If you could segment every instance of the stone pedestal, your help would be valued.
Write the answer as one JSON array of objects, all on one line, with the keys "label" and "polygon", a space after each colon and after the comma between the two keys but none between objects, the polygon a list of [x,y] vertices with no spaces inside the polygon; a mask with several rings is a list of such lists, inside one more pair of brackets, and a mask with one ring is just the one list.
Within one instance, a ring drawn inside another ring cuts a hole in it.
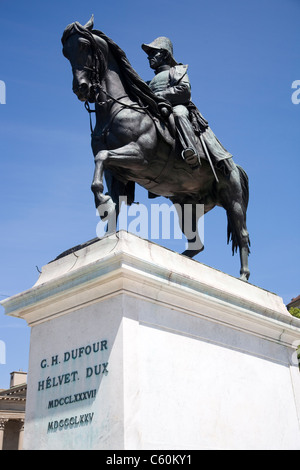
[{"label": "stone pedestal", "polygon": [[300,449],[299,415],[300,411],[300,379],[295,350],[300,341],[300,320],[291,316],[278,296],[125,232],[119,232],[80,249],[46,265],[35,287],[3,302],[7,314],[26,319],[31,329],[30,356],[24,442],[24,449],[99,449],[112,450],[169,449]]}]

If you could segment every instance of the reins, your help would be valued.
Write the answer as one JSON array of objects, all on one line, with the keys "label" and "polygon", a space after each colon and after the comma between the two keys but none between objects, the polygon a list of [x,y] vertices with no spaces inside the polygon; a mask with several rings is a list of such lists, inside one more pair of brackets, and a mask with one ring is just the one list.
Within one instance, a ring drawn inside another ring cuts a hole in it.
[{"label": "reins", "polygon": [[[136,105],[130,105],[119,100],[128,97],[129,99],[128,95],[121,96],[119,99],[113,97],[99,84],[95,86],[97,86],[100,90],[107,95],[109,99],[105,101],[98,101],[98,96],[96,96],[96,102],[98,106],[102,106],[112,101],[121,105],[121,108],[116,111],[111,118],[109,122],[110,125],[111,123],[114,118],[121,110],[121,109],[126,108],[132,109],[138,111],[144,111],[149,107],[143,107]],[[92,134],[94,133],[91,114],[96,113],[96,109],[91,109],[88,101],[85,101],[84,105],[86,110],[89,114],[90,128]]]},{"label": "reins", "polygon": [[[97,83],[96,86],[110,99],[106,101],[108,101],[111,100],[127,108],[139,111],[140,110],[144,110],[148,109],[148,106],[130,105],[120,101],[120,100],[115,98],[106,91],[103,86],[99,84],[101,83]],[[105,102],[101,102],[100,104],[107,103]],[[129,98],[128,95],[123,96]]]}]

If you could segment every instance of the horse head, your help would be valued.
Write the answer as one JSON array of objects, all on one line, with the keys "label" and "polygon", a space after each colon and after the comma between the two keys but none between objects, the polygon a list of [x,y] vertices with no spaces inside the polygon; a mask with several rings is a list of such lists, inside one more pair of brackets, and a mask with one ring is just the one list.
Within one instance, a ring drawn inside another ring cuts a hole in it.
[{"label": "horse head", "polygon": [[67,26],[64,32],[61,40],[63,45],[63,54],[69,61],[71,65],[73,74],[73,84],[72,89],[80,101],[96,102],[95,89],[100,82],[104,75],[107,65],[108,47],[106,42],[92,32],[94,23],[93,16],[83,27],[80,23],[75,22]]}]

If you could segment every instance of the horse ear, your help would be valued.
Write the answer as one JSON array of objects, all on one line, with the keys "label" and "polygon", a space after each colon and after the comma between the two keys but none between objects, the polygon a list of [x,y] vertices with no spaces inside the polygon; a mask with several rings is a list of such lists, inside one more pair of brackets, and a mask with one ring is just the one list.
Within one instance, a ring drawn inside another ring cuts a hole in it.
[{"label": "horse ear", "polygon": [[91,31],[93,29],[94,23],[94,16],[93,13],[90,19],[84,26],[85,29],[87,29]]}]

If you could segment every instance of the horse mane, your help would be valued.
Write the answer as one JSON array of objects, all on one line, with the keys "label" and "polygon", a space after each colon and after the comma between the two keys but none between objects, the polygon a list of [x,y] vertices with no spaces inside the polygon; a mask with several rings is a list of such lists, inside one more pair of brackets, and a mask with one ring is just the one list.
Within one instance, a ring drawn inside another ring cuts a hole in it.
[{"label": "horse mane", "polygon": [[80,23],[76,22],[67,26],[64,31],[61,41],[63,45],[70,35],[77,32],[88,38],[97,50],[97,54],[101,54],[100,49],[93,36],[93,35],[97,36],[106,42],[110,51],[117,63],[120,69],[126,90],[130,98],[142,106],[147,106],[148,110],[154,115],[160,118],[162,117],[159,110],[159,104],[163,103],[165,100],[155,95],[151,90],[145,81],[141,79],[130,63],[124,51],[110,38],[101,31],[97,30],[93,30],[91,31],[80,24]]},{"label": "horse mane", "polygon": [[104,40],[108,45],[110,51],[114,57],[120,69],[126,89],[130,98],[142,105],[147,106],[149,110],[156,116],[162,118],[159,109],[158,104],[165,101],[161,98],[157,97],[151,90],[145,81],[141,79],[141,78],[131,65],[124,51],[110,38],[102,32],[98,30],[94,30],[91,32]]}]

